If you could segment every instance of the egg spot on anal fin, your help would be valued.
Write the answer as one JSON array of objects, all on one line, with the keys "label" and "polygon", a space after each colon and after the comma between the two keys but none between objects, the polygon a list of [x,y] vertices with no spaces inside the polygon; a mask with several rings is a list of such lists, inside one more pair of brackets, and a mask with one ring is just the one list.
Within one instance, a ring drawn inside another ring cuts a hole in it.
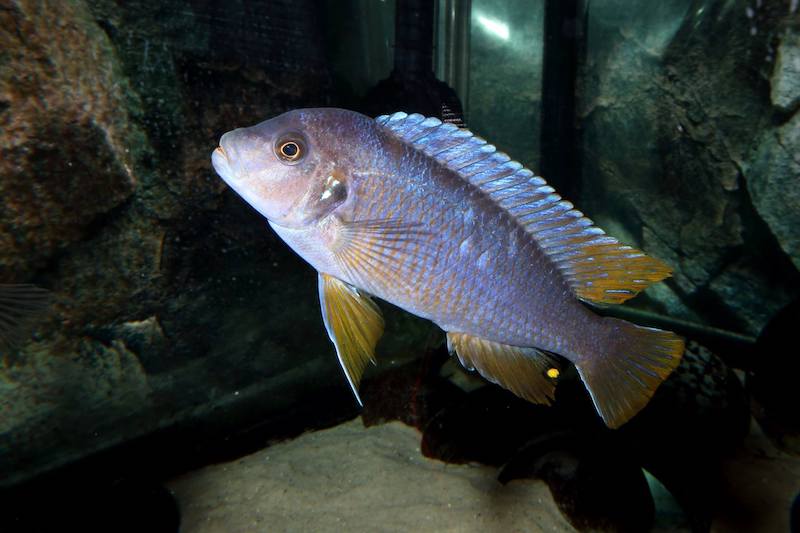
[{"label": "egg spot on anal fin", "polygon": [[535,403],[549,405],[554,398],[556,383],[555,379],[560,375],[560,364],[556,357],[532,347],[521,347],[503,344],[464,333],[448,332],[447,337],[448,350],[457,354],[462,365],[468,369],[478,371],[484,378],[505,388],[521,398]]}]

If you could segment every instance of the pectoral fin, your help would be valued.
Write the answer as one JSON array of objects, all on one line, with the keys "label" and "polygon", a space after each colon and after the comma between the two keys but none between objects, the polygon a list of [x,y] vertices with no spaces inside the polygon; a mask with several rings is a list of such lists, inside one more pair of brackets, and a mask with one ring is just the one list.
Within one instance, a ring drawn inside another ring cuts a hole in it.
[{"label": "pectoral fin", "polygon": [[339,223],[336,241],[332,243],[331,248],[341,267],[351,280],[356,281],[367,278],[389,280],[401,286],[410,293],[413,289],[398,273],[406,265],[416,265],[419,269],[434,253],[433,233],[417,223],[408,223],[391,219],[342,222]]},{"label": "pectoral fin", "polygon": [[555,357],[531,347],[519,347],[499,343],[462,333],[447,332],[448,349],[457,353],[462,365],[471,370],[477,370],[483,377],[509,390],[518,396],[534,403],[549,405],[554,398],[554,392],[561,365]]},{"label": "pectoral fin", "polygon": [[358,394],[358,385],[368,362],[374,362],[374,349],[384,330],[384,321],[378,307],[369,296],[347,283],[326,274],[319,273],[319,291],[321,307],[324,323],[329,336],[334,345],[340,362],[357,401],[361,404],[361,400]]}]

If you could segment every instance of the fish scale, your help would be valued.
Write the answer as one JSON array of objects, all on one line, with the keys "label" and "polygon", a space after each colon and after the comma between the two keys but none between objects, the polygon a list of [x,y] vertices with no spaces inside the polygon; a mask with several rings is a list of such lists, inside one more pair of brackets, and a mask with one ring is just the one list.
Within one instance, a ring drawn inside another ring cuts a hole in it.
[{"label": "fish scale", "polygon": [[[459,178],[430,160],[423,160],[427,167],[413,169],[427,179],[425,186],[409,187],[403,191],[405,198],[414,198],[410,203],[414,208],[403,211],[396,208],[396,203],[390,199],[388,209],[380,210],[380,202],[371,203],[364,216],[377,219],[397,217],[409,224],[418,223],[427,228],[433,228],[430,238],[440,246],[441,254],[427,270],[432,277],[446,280],[445,284],[417,283],[417,293],[404,298],[398,294],[392,294],[392,276],[413,276],[413,268],[407,263],[398,264],[398,272],[382,273],[383,278],[375,280],[380,286],[374,292],[423,316],[435,317],[437,322],[444,326],[457,325],[470,331],[481,333],[482,337],[510,344],[547,346],[552,343],[551,338],[532,338],[533,325],[545,320],[533,305],[507,305],[511,301],[518,299],[533,301],[532,294],[536,292],[537,284],[521,280],[535,278],[535,274],[518,255],[507,253],[508,235],[501,231],[499,236],[494,232],[480,233],[477,245],[466,257],[461,254],[458,243],[468,236],[463,225],[450,226],[447,222],[464,208],[491,214],[490,218],[502,219],[502,212],[494,204],[480,205],[487,200],[482,195],[470,195],[471,189],[465,186],[448,189],[446,181],[462,182]],[[376,179],[370,182],[369,187],[378,198],[389,199],[396,195],[393,180]],[[468,268],[451,270],[452,276],[443,275],[456,264],[474,265],[485,252],[488,259],[485,269]],[[504,277],[511,282],[498,287],[489,294],[479,289],[492,282],[493,277]],[[451,291],[458,292],[464,305],[456,307],[450,298],[435,298],[440,293],[446,294]],[[413,243],[405,243],[409,250]],[[409,261],[415,256],[408,253]],[[430,305],[435,301],[439,302],[437,306]]]}]

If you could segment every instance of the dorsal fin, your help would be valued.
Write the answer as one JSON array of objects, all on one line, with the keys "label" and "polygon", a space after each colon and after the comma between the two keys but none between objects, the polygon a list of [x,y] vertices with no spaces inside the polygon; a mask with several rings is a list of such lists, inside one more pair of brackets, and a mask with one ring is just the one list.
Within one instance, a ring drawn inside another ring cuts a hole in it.
[{"label": "dorsal fin", "polygon": [[671,274],[671,269],[660,261],[646,256],[643,252],[622,244],[596,226],[569,202],[564,200],[540,177],[468,130],[417,114],[398,113],[376,117],[376,122],[388,132],[429,156],[481,190],[518,222],[555,264],[567,280],[575,294],[583,300],[601,303],[620,303],[632,297],[652,283],[662,280]]}]

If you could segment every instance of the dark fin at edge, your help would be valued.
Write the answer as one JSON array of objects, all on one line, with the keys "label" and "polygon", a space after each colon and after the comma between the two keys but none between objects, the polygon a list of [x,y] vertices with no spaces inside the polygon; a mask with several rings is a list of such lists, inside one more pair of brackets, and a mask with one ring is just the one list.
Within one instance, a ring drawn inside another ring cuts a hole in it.
[{"label": "dark fin at edge", "polygon": [[28,284],[0,284],[0,349],[11,349],[17,346],[25,337],[36,318],[43,314],[50,304],[51,298],[50,292],[34,285]]}]

